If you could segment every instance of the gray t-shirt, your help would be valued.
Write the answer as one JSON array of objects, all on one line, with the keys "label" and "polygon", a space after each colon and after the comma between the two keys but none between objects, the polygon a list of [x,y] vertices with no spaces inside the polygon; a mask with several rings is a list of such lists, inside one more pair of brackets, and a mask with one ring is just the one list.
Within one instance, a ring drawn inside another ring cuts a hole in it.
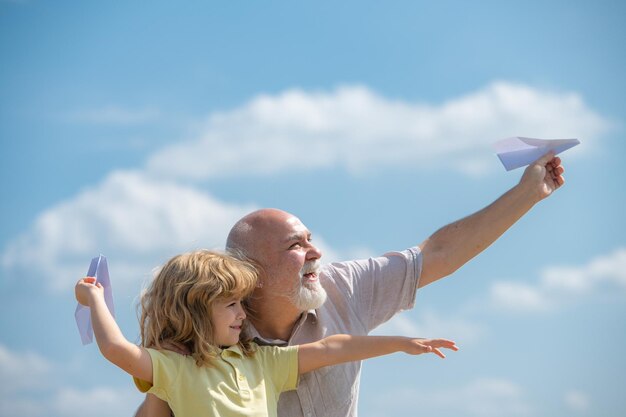
[{"label": "gray t-shirt", "polygon": [[[400,312],[413,307],[422,266],[422,257],[418,247],[399,252],[390,252],[381,257],[331,264],[323,267],[320,274],[320,281],[328,293],[327,301],[319,309],[306,312],[296,325],[288,341],[262,339],[254,329],[249,329],[259,343],[296,345],[315,341],[334,334],[365,335]],[[297,390],[281,394],[278,407],[279,417],[352,417],[357,415],[357,407],[361,362],[351,362],[345,364],[327,367],[302,375]]]}]

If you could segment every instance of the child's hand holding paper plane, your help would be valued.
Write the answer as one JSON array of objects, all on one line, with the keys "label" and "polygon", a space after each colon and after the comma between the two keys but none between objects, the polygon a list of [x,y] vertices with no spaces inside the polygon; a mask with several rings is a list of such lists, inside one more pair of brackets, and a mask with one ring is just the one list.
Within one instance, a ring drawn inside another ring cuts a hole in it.
[{"label": "child's hand holding paper plane", "polygon": [[[115,316],[114,309],[111,285],[109,275],[106,257],[101,256],[93,258],[87,273],[87,277],[95,277],[102,286],[104,290],[104,296],[106,305],[113,316]],[[90,344],[93,340],[93,327],[92,329],[90,310],[89,308],[78,303],[75,312],[75,317],[81,339],[83,345]]]}]

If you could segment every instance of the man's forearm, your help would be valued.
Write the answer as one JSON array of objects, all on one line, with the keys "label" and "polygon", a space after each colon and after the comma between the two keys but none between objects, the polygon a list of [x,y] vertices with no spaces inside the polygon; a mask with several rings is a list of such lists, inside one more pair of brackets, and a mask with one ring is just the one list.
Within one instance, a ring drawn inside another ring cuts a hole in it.
[{"label": "man's forearm", "polygon": [[488,206],[481,210],[469,216],[441,228],[420,245],[423,255],[423,267],[420,282],[420,287],[435,281],[454,272],[497,240],[501,235],[534,206],[537,201],[530,192],[521,185],[517,185]]}]

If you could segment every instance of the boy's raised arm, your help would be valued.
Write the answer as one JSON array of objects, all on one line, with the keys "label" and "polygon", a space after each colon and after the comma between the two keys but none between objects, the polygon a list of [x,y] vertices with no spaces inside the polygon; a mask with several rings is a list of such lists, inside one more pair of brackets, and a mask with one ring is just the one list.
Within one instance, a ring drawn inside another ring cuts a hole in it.
[{"label": "boy's raised arm", "polygon": [[434,353],[443,358],[446,356],[439,349],[444,348],[455,351],[459,349],[453,341],[442,339],[423,339],[395,336],[357,336],[341,334],[328,337],[316,342],[300,345],[298,351],[298,369],[301,374],[323,367],[353,361],[362,360],[401,351],[409,354],[416,355],[424,353]]},{"label": "boy's raised arm", "polygon": [[153,382],[152,363],[151,358],[147,350],[131,343],[125,338],[108,309],[105,302],[102,286],[91,276],[78,281],[75,288],[76,299],[81,304],[90,307],[93,331],[100,350],[105,358],[131,375],[151,383]]}]

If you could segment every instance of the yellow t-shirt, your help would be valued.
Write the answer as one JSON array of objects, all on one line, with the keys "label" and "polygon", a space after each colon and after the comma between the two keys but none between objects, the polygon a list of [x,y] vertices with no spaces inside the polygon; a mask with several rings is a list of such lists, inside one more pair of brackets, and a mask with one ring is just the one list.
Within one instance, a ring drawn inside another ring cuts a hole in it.
[{"label": "yellow t-shirt", "polygon": [[275,417],[277,413],[277,402],[281,392],[296,389],[298,381],[298,369],[297,346],[282,347],[268,346],[258,346],[253,357],[245,357],[237,345],[222,351],[212,367],[198,367],[191,356],[184,356],[170,351],[149,349],[153,367],[153,384],[134,378],[135,383],[140,391],[154,394],[169,404],[176,417],[199,416],[266,416]]}]

